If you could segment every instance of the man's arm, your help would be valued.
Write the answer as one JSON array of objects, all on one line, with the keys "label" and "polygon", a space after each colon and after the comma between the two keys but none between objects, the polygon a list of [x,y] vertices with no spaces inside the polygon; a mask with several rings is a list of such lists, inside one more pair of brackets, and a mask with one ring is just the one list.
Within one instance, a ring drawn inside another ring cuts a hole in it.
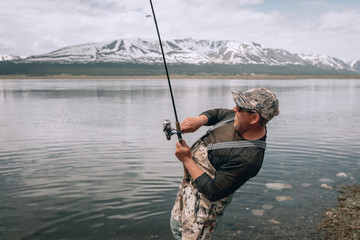
[{"label": "man's arm", "polygon": [[208,126],[214,125],[219,122],[225,119],[231,115],[232,114],[234,114],[234,111],[230,109],[218,108],[216,109],[214,109],[206,111],[200,114],[207,116],[208,120],[209,121],[205,124]]},{"label": "man's arm", "polygon": [[196,131],[202,126],[208,123],[208,117],[205,115],[200,115],[196,117],[191,117],[187,118],[183,121],[181,125],[181,129],[183,133],[191,133]]},{"label": "man's arm", "polygon": [[202,113],[199,116],[195,117],[191,117],[187,118],[183,121],[181,125],[181,129],[183,133],[191,133],[197,131],[200,127],[205,125],[210,126],[208,125],[213,125],[229,116],[230,114],[234,113],[233,110],[227,109],[223,109],[219,108],[217,109],[209,110]]}]

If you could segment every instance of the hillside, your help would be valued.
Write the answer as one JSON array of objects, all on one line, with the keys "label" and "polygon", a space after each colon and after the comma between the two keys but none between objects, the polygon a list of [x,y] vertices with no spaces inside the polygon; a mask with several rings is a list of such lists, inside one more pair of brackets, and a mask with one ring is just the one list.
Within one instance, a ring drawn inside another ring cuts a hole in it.
[{"label": "hillside", "polygon": [[[324,55],[292,53],[286,50],[268,48],[260,44],[232,41],[195,40],[191,39],[178,39],[163,42],[164,49],[171,74],[192,75],[249,75],[253,74],[286,75],[360,75],[360,62],[349,64],[339,59]],[[14,56],[9,60],[0,62],[0,75],[11,75],[15,74],[28,75],[52,75],[67,74],[74,75],[117,76],[136,75],[140,76],[153,75],[162,75],[164,71],[160,46],[156,40],[130,39],[120,39],[114,41],[99,43],[90,43],[66,47],[44,54],[22,58]]]}]

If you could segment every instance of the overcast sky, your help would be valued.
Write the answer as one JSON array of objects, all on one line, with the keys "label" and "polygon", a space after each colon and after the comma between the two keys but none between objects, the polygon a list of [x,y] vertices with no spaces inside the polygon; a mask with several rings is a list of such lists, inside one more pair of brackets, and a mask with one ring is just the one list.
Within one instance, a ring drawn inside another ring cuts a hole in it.
[{"label": "overcast sky", "polygon": [[[360,0],[153,0],[156,15],[161,35],[163,40],[183,38],[222,40],[235,40],[245,42],[257,42],[271,48],[282,48],[294,53],[312,53],[325,54],[345,60],[360,60]],[[153,18],[147,18],[151,13],[149,0],[0,0],[0,54],[10,54],[24,56],[43,54],[67,46],[85,43],[104,42],[124,38],[134,38],[157,39]]]}]

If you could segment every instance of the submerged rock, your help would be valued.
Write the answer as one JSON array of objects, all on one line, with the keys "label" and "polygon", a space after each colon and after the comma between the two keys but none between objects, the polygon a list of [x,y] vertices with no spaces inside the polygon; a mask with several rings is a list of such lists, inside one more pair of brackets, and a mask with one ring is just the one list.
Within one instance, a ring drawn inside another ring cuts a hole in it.
[{"label": "submerged rock", "polygon": [[293,200],[293,198],[285,196],[277,196],[276,199],[278,202],[282,202],[286,201]]},{"label": "submerged rock", "polygon": [[326,178],[321,178],[317,180],[320,182],[329,183],[335,182],[334,181],[334,180]]},{"label": "submerged rock", "polygon": [[279,183],[267,183],[265,184],[268,189],[276,190],[280,190],[292,188],[293,187],[289,184]]},{"label": "submerged rock", "polygon": [[278,221],[274,219],[270,219],[269,222],[275,224],[279,225],[282,224]]},{"label": "submerged rock", "polygon": [[332,189],[332,187],[326,184],[321,184],[321,188],[328,189]]},{"label": "submerged rock", "polygon": [[345,173],[341,172],[335,175],[338,177],[342,178],[346,178],[349,176]]},{"label": "submerged rock", "polygon": [[261,208],[268,210],[273,208],[273,205],[269,204],[265,204],[261,206],[263,207]]},{"label": "submerged rock", "polygon": [[260,209],[255,209],[257,210],[253,210],[252,213],[254,215],[258,216],[262,216],[264,214],[264,210]]},{"label": "submerged rock", "polygon": [[309,187],[313,184],[307,183],[303,183],[305,184],[302,184],[302,187],[306,188],[304,187]]}]

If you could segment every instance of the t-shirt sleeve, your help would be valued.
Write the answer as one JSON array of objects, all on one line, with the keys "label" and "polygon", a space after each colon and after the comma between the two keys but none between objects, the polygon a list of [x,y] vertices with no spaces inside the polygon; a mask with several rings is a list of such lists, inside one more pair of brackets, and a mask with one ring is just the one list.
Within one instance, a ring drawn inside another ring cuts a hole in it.
[{"label": "t-shirt sleeve", "polygon": [[214,125],[217,123],[223,120],[228,117],[232,114],[234,113],[234,111],[230,109],[216,108],[218,109],[214,109],[206,111],[200,114],[200,115],[204,115],[208,117],[208,123],[205,125],[208,126]]}]

